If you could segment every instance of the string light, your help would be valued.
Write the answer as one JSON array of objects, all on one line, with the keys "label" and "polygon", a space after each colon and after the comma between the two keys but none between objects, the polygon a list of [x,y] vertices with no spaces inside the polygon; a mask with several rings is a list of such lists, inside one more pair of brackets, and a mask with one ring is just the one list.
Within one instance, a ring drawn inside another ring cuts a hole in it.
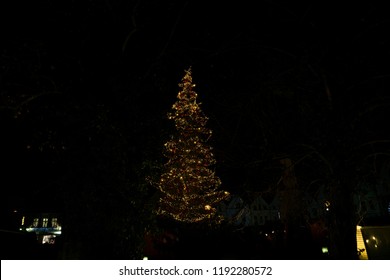
[{"label": "string light", "polygon": [[227,198],[230,194],[226,191],[219,190],[221,183],[220,179],[208,167],[216,163],[214,156],[211,152],[212,148],[207,143],[212,134],[211,130],[206,128],[208,119],[202,111],[196,99],[198,94],[194,91],[195,86],[192,82],[191,67],[185,74],[179,86],[181,89],[177,96],[177,100],[172,107],[172,112],[168,113],[168,119],[173,120],[176,128],[176,133],[164,146],[164,155],[169,159],[164,166],[164,171],[161,175],[158,187],[161,192],[161,196],[159,200],[159,205],[158,214],[169,216],[179,221],[193,223],[212,219],[219,222],[222,218],[216,216],[216,208],[212,206]]}]

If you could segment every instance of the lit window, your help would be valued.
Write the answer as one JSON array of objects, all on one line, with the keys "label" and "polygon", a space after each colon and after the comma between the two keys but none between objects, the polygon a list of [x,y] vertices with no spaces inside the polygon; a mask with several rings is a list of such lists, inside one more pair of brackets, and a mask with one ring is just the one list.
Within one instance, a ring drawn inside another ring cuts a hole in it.
[{"label": "lit window", "polygon": [[22,217],[21,225],[23,226],[25,222],[25,216]]},{"label": "lit window", "polygon": [[42,240],[42,244],[55,244],[55,235],[44,235]]},{"label": "lit window", "polygon": [[31,226],[35,227],[38,227],[39,222],[39,218],[34,218],[33,221],[33,225]]},{"label": "lit window", "polygon": [[42,227],[46,228],[48,224],[48,218],[43,218],[43,222]]},{"label": "lit window", "polygon": [[51,226],[54,228],[56,228],[58,225],[57,218],[52,218],[51,222]]}]

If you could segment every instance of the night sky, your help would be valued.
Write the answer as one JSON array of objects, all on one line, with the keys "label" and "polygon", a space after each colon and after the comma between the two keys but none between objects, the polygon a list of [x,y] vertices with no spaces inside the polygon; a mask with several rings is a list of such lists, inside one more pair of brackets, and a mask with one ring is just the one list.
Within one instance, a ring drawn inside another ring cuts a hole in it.
[{"label": "night sky", "polygon": [[[389,68],[390,47],[388,42],[389,24],[388,9],[377,1],[345,3],[324,1],[160,1],[104,0],[42,1],[13,1],[7,6],[1,3],[0,74],[0,118],[1,204],[5,207],[19,207],[42,211],[46,209],[62,211],[84,202],[86,197],[95,197],[97,202],[102,197],[121,200],[117,195],[149,199],[154,193],[144,185],[143,178],[156,175],[164,159],[160,151],[174,128],[165,115],[175,101],[183,71],[191,66],[199,102],[209,119],[208,126],[214,132],[210,143],[215,149],[217,164],[215,168],[222,181],[223,188],[243,196],[248,192],[265,192],[278,181],[282,170],[277,159],[287,157],[296,161],[306,158],[295,169],[301,184],[305,186],[315,179],[326,180],[325,168],[318,158],[304,156],[314,149],[326,157],[335,169],[344,164],[365,180],[380,177],[389,165],[388,125],[390,98]],[[132,184],[144,187],[129,189],[118,187]]]}]

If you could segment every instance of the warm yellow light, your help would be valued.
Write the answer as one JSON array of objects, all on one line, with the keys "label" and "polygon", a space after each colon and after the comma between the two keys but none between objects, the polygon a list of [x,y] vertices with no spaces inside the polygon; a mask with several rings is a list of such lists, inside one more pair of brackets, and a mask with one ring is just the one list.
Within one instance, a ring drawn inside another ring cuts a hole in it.
[{"label": "warm yellow light", "polygon": [[206,123],[208,119],[203,113],[199,106],[196,99],[197,95],[193,90],[194,84],[192,84],[191,69],[189,69],[179,85],[181,89],[178,93],[178,99],[172,107],[173,111],[168,113],[168,118],[174,120],[177,131],[177,134],[172,135],[172,139],[165,144],[165,150],[168,161],[165,165],[168,170],[161,175],[159,182],[158,187],[161,192],[160,205],[157,213],[160,215],[168,215],[179,221],[190,222],[191,223],[213,218],[216,212],[214,205],[228,196],[228,192],[221,191],[216,192],[215,190],[221,183],[219,179],[208,167],[216,162],[211,152],[212,148],[203,142],[207,142],[206,135],[210,137],[212,131],[205,128]]},{"label": "warm yellow light", "polygon": [[322,253],[326,254],[327,252],[328,254],[328,248],[326,247],[322,247]]},{"label": "warm yellow light", "polygon": [[374,236],[371,237],[373,238],[371,239],[376,240],[376,237]]}]

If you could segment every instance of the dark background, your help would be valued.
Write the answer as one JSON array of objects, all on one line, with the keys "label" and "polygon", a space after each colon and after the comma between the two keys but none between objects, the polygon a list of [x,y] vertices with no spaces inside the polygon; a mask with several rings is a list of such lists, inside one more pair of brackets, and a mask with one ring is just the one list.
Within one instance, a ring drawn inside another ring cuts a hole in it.
[{"label": "dark background", "polygon": [[[1,4],[0,75],[0,118],[1,204],[4,212],[16,208],[32,211],[56,211],[65,213],[64,222],[74,229],[69,240],[80,239],[88,229],[100,228],[101,233],[91,239],[101,240],[126,227],[116,240],[120,243],[124,235],[142,237],[142,231],[152,225],[155,192],[145,181],[145,177],[156,177],[164,160],[160,150],[174,128],[165,116],[175,101],[179,83],[186,69],[192,66],[193,77],[203,110],[210,119],[208,125],[214,132],[211,140],[217,159],[216,170],[226,190],[244,197],[254,192],[266,192],[279,180],[282,168],[276,160],[286,157],[302,163],[295,167],[300,184],[308,188],[313,179],[325,182],[329,179],[329,165],[334,169],[346,164],[357,181],[388,182],[389,98],[389,45],[387,41],[389,18],[385,5],[375,1],[343,4],[324,1],[124,1],[117,0],[70,1],[14,1],[10,4]],[[326,157],[328,164],[316,157],[306,156],[314,151]],[[138,243],[125,245],[134,250]]]}]

